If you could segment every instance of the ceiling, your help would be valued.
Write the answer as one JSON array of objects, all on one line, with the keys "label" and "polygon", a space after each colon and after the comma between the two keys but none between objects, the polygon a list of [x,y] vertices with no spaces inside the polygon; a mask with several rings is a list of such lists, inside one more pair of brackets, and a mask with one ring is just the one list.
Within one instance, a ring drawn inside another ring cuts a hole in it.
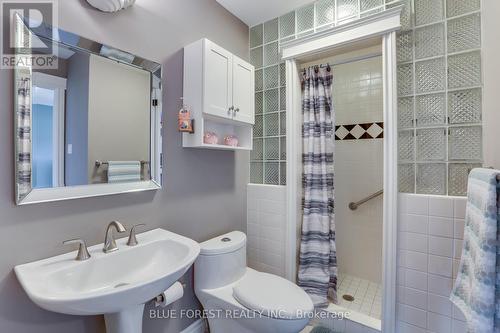
[{"label": "ceiling", "polygon": [[220,4],[250,27],[268,20],[275,18],[302,6],[313,2],[313,0],[215,0]]}]

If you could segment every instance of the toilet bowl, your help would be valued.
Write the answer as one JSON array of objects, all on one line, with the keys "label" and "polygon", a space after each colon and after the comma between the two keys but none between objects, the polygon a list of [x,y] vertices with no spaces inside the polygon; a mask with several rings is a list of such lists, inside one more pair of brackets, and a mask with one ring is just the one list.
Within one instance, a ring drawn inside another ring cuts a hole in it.
[{"label": "toilet bowl", "polygon": [[194,281],[195,287],[195,293],[203,306],[205,315],[208,320],[211,333],[226,333],[230,332],[247,333],[298,333],[307,325],[313,314],[313,304],[310,298],[301,288],[289,281],[276,275],[256,271],[246,266],[246,235],[241,232],[235,231],[201,243],[201,249],[200,254],[195,263]]}]

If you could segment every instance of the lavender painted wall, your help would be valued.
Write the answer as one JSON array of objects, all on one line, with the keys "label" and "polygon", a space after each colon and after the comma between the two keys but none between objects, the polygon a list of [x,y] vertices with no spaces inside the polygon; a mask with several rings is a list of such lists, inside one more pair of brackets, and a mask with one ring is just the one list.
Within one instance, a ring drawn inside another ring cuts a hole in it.
[{"label": "lavender painted wall", "polygon": [[[212,0],[140,0],[130,9],[114,14],[105,14],[90,8],[84,0],[60,0],[59,5],[59,24],[62,29],[123,49],[164,64],[164,114],[165,128],[163,149],[166,157],[166,174],[162,191],[95,198],[18,207],[14,205],[13,116],[13,72],[8,70],[0,70],[0,157],[0,226],[0,331],[21,333],[104,332],[102,316],[90,317],[66,316],[41,310],[29,300],[17,281],[12,269],[16,265],[63,253],[70,249],[61,245],[61,241],[76,237],[85,238],[90,246],[102,242],[106,224],[115,218],[128,225],[139,222],[146,223],[148,229],[162,227],[200,241],[228,231],[246,229],[246,200],[245,187],[248,181],[249,153],[239,153],[185,149],[181,148],[181,136],[176,131],[176,113],[179,109],[182,92],[183,46],[205,36],[243,58],[248,59],[248,27]],[[192,320],[163,320],[145,320],[144,332],[181,332]],[[176,309],[198,307],[191,289],[187,291],[185,297],[175,304]]]}]

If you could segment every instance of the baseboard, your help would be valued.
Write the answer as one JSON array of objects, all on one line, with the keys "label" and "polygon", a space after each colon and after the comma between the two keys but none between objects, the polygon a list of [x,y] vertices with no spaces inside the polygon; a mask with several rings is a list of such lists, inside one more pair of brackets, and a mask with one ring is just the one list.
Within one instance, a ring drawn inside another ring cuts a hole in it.
[{"label": "baseboard", "polygon": [[205,327],[204,320],[202,319],[198,319],[198,320],[194,322],[189,326],[182,331],[181,333],[204,333],[205,331]]}]

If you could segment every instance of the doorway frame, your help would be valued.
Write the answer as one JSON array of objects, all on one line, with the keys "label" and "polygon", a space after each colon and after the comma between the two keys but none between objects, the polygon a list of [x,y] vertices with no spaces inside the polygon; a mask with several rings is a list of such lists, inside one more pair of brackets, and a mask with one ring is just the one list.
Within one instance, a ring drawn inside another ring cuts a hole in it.
[{"label": "doorway frame", "polygon": [[54,91],[53,120],[53,131],[52,135],[53,139],[53,160],[52,183],[52,187],[59,187],[64,186],[64,170],[65,166],[64,162],[65,142],[65,92],[67,88],[67,79],[65,78],[40,72],[32,72],[33,81],[32,86],[52,90]]},{"label": "doorway frame", "polygon": [[350,47],[377,40],[382,46],[383,77],[384,161],[383,227],[382,270],[382,333],[396,333],[396,302],[398,194],[397,181],[397,67],[396,32],[401,29],[400,18],[403,4],[376,14],[298,39],[282,43],[281,50],[286,69],[286,100],[287,118],[286,122],[287,178],[286,210],[285,273],[289,280],[296,282],[298,246],[301,223],[300,217],[301,201],[301,136],[296,134],[301,132],[301,89],[299,77],[299,63],[301,59],[328,52],[332,53]]}]

